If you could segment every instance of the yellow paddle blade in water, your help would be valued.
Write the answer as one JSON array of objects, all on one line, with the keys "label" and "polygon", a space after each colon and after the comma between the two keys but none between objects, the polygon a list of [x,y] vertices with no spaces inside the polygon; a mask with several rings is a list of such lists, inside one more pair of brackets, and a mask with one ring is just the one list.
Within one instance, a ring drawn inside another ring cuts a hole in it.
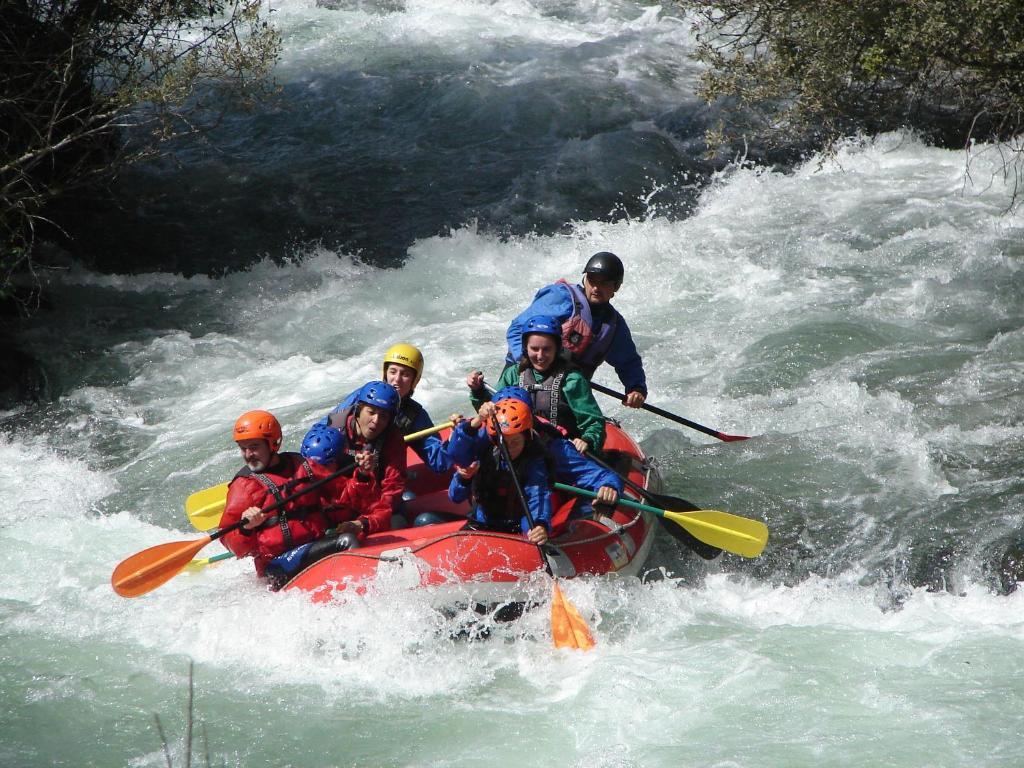
[{"label": "yellow paddle blade in water", "polygon": [[185,507],[188,518],[195,528],[201,531],[210,530],[218,526],[225,507],[228,490],[228,483],[224,483],[193,493],[186,500]]},{"label": "yellow paddle blade in water", "polygon": [[663,516],[681,526],[697,538],[711,545],[744,557],[753,558],[759,556],[765,547],[768,539],[768,528],[763,522],[715,510],[699,510],[686,512],[665,511]]},{"label": "yellow paddle blade in water", "polygon": [[556,648],[574,648],[585,651],[591,650],[596,644],[588,626],[575,607],[563,594],[557,581],[553,581],[553,588],[551,614],[552,637]]},{"label": "yellow paddle blade in water", "polygon": [[[696,539],[719,549],[750,558],[759,556],[766,545],[768,538],[768,527],[762,522],[717,510],[667,511],[620,496],[617,504],[650,512],[673,522],[682,527]],[[591,498],[596,498],[597,494],[592,491],[556,482],[553,488]]]}]

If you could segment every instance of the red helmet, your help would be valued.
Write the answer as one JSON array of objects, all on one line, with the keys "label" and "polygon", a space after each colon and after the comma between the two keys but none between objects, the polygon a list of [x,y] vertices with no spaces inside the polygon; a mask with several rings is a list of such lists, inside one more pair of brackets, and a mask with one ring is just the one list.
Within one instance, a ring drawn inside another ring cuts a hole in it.
[{"label": "red helmet", "polygon": [[[496,402],[496,419],[502,434],[508,436],[527,432],[531,430],[533,425],[532,411],[529,405],[518,399],[506,398]],[[495,438],[496,434],[494,426],[494,419],[487,422],[487,429],[490,436]]]},{"label": "red helmet", "polygon": [[261,410],[253,410],[242,414],[237,420],[234,426],[233,437],[235,442],[252,439],[266,439],[272,451],[278,451],[282,442],[282,430],[280,424],[274,415],[267,411]]}]

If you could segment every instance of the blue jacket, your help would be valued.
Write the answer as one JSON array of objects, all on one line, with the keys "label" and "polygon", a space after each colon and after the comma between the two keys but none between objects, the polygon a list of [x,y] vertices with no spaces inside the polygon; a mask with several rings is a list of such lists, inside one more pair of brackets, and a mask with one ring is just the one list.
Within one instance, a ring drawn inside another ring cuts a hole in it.
[{"label": "blue jacket", "polygon": [[[609,486],[621,494],[623,489],[622,479],[616,473],[599,465],[579,452],[569,441],[561,438],[533,438],[543,439],[553,467],[554,481],[596,492],[600,487]],[[483,426],[474,436],[467,420],[461,423],[459,428],[453,431],[449,449],[453,463],[465,467],[478,459],[482,453],[491,449],[491,442]],[[584,500],[577,510],[577,515],[587,515],[592,508],[591,500]],[[460,503],[468,497],[468,486],[465,495],[457,499],[451,493],[459,478],[456,474],[449,489],[449,498]],[[547,503],[548,507],[546,520],[551,519],[550,498]]]},{"label": "blue jacket", "polygon": [[[424,463],[428,467],[436,473],[442,474],[450,470],[452,466],[452,462],[448,456],[447,443],[443,442],[436,433],[408,444]],[[425,409],[421,407],[411,425],[402,430],[403,434],[410,434],[435,426]],[[316,425],[326,425],[331,414],[353,407],[359,390],[355,390],[345,397],[343,401],[330,412],[316,423]]]},{"label": "blue jacket", "polygon": [[[528,319],[538,314],[553,316],[561,323],[573,315],[573,303],[567,287],[557,283],[540,288],[529,307],[512,320],[506,334],[508,350],[506,363],[516,363],[522,355],[521,340],[523,327]],[[619,314],[617,327],[605,359],[614,369],[626,392],[637,391],[647,395],[646,377],[642,361],[625,320]],[[601,323],[611,312],[618,313],[610,303],[603,305],[591,305],[595,323]]]},{"label": "blue jacket", "polygon": [[[523,493],[535,523],[549,529],[552,514],[547,466],[543,458],[538,456],[527,463],[522,481]],[[494,448],[484,427],[474,432],[467,421],[463,421],[453,430],[450,442],[450,455],[454,463],[463,466],[468,466],[483,457]],[[449,486],[449,499],[457,504],[469,499],[472,483],[464,483],[459,475],[455,472]],[[485,525],[489,522],[486,509],[475,503],[468,517]],[[524,514],[519,522],[524,535],[530,530],[529,518]],[[499,462],[499,469],[509,470],[503,459]]]},{"label": "blue jacket", "polygon": [[612,487],[621,494],[623,487],[622,479],[616,473],[601,466],[579,452],[570,441],[560,438],[549,439],[547,451],[553,461],[555,481],[595,492],[601,487],[606,486]]}]

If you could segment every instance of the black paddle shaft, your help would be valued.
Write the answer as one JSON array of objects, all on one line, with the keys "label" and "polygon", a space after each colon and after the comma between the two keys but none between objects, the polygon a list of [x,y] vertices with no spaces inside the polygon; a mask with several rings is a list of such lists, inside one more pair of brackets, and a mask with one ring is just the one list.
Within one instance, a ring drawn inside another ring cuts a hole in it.
[{"label": "black paddle shaft", "polygon": [[[645,410],[713,437],[726,442],[750,439],[746,436],[731,435],[723,433],[646,403],[640,406]],[[592,389],[607,395],[618,398],[622,402],[626,400],[626,395],[591,381],[589,385]]]},{"label": "black paddle shaft", "polygon": [[[355,464],[355,460],[348,456],[349,460],[345,465],[334,472],[322,478],[311,483],[303,489],[276,502],[262,511],[266,512],[274,511],[314,490],[319,488],[350,470]],[[235,523],[210,534],[210,541],[214,541],[227,534],[239,529],[249,521],[242,519]]]}]

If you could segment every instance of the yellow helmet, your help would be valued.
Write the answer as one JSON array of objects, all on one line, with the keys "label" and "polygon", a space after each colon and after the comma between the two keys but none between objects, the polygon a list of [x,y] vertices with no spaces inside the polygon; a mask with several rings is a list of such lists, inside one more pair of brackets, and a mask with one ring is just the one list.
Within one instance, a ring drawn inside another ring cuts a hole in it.
[{"label": "yellow helmet", "polygon": [[419,349],[409,344],[399,343],[390,347],[386,352],[383,359],[382,374],[385,379],[387,369],[390,364],[399,364],[414,369],[416,374],[413,384],[413,389],[417,386],[422,375],[424,364],[423,356]]}]

